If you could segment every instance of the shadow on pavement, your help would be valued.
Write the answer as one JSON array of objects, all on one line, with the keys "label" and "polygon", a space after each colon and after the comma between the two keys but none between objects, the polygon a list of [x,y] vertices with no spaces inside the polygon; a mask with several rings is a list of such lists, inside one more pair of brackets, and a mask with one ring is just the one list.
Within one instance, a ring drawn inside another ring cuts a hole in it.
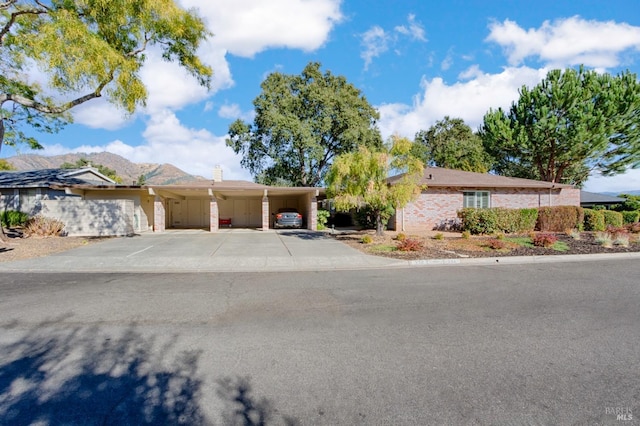
[{"label": "shadow on pavement", "polygon": [[303,240],[319,240],[328,238],[328,236],[323,232],[303,230],[279,230],[276,232],[282,236],[287,236],[296,237]]},{"label": "shadow on pavement", "polygon": [[[173,425],[181,424],[194,425],[212,424],[202,410],[203,399],[202,392],[205,379],[196,373],[201,352],[196,350],[177,352],[175,346],[176,338],[169,339],[170,343],[161,343],[153,338],[145,338],[132,326],[118,336],[109,336],[97,327],[55,327],[69,316],[34,326],[18,340],[11,343],[0,343],[0,424],[23,425],[39,424],[126,425],[152,424]],[[265,399],[253,400],[250,393],[249,379],[220,379],[218,395],[226,409],[222,414],[226,424],[263,425],[272,415],[271,404]],[[3,328],[9,331],[19,325],[15,322]],[[285,424],[297,424],[295,420],[285,418]],[[178,354],[170,359],[168,353]]]}]

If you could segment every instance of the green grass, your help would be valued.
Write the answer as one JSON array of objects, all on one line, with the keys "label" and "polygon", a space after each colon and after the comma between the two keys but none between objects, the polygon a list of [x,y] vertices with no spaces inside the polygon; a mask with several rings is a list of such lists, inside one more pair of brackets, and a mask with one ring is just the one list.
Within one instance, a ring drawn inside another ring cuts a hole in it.
[{"label": "green grass", "polygon": [[567,243],[562,241],[557,241],[552,247],[553,250],[557,251],[564,252],[569,250],[569,247]]},{"label": "green grass", "polygon": [[504,240],[518,245],[523,247],[527,247],[531,248],[534,247],[534,246],[530,237],[525,236],[522,236],[518,237],[509,237]]},{"label": "green grass", "polygon": [[369,250],[373,252],[392,252],[397,250],[397,248],[395,245],[385,244],[378,244],[380,245],[375,245],[370,247]]},{"label": "green grass", "polygon": [[[505,239],[505,240],[523,247],[533,248],[534,246],[530,237],[524,236],[518,237],[509,237]],[[565,242],[561,241],[557,241],[551,248],[556,251],[564,252],[569,250],[569,245]]]}]

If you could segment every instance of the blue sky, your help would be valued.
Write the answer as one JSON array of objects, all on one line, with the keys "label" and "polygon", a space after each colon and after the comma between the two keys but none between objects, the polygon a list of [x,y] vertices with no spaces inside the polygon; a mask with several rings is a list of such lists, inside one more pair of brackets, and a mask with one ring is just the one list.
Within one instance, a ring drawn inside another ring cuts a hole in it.
[{"label": "blue sky", "polygon": [[[344,76],[362,92],[381,114],[379,125],[383,138],[395,133],[412,138],[418,130],[427,129],[446,115],[462,118],[476,130],[488,108],[509,107],[521,85],[536,85],[550,69],[581,65],[614,74],[627,69],[638,74],[640,61],[640,17],[636,0],[594,1],[449,1],[445,2],[381,0],[375,2],[359,0],[178,0],[183,6],[198,8],[214,35],[199,52],[215,72],[213,88],[207,92],[175,65],[163,63],[152,50],[141,75],[150,90],[147,107],[128,118],[103,100],[94,100],[74,110],[75,122],[56,135],[41,135],[45,156],[73,152],[113,152],[140,163],[171,163],[190,173],[210,177],[214,165],[222,165],[225,179],[252,179],[248,172],[240,167],[240,159],[224,143],[229,124],[238,117],[252,122],[252,101],[260,92],[260,82],[272,71],[298,75],[309,61],[321,62],[323,70]],[[640,190],[640,169],[612,178],[591,177],[584,188],[594,192]],[[4,147],[2,158],[17,154],[14,149]],[[22,146],[19,153],[30,153]]]}]

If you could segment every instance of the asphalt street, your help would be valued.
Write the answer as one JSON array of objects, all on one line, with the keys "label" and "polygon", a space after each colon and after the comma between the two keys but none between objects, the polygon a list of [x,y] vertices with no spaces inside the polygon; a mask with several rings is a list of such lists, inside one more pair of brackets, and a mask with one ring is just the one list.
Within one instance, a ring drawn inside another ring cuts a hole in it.
[{"label": "asphalt street", "polygon": [[476,424],[638,424],[640,409],[640,268],[637,262],[612,260],[594,262],[309,272],[166,274],[84,273],[1,273],[0,286],[0,424],[262,424],[345,425],[360,424],[453,425]]}]

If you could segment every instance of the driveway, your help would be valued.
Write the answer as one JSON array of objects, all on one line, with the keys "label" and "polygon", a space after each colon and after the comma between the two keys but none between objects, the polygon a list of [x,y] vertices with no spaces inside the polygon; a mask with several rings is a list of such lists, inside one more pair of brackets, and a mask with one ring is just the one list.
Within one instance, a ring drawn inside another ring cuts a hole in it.
[{"label": "driveway", "polygon": [[234,229],[213,233],[197,230],[172,230],[162,233],[147,233],[130,237],[115,238],[46,257],[0,264],[0,271],[65,272],[75,271],[82,272],[206,272],[314,270],[329,270],[391,267],[407,264],[403,261],[367,255],[333,239],[324,233],[303,230],[259,231]]}]

